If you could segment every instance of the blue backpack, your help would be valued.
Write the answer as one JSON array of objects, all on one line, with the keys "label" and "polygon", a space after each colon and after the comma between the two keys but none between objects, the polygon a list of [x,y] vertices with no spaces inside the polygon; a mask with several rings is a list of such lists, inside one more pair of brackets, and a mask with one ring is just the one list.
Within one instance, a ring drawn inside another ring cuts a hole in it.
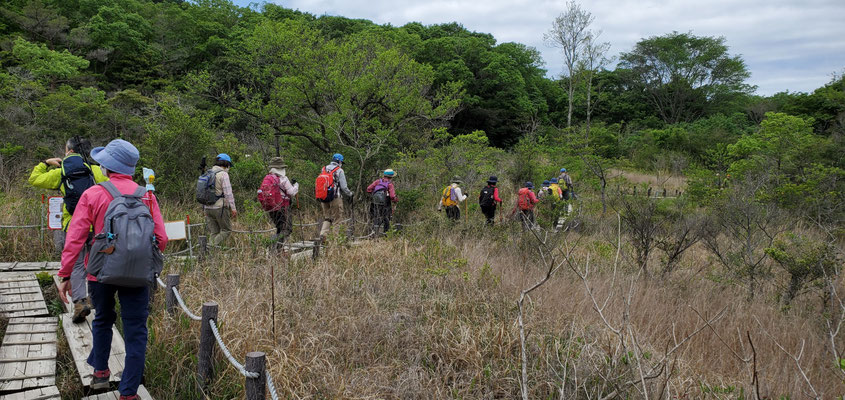
[{"label": "blue backpack", "polygon": [[88,273],[96,277],[100,283],[126,287],[147,287],[163,269],[163,256],[160,251],[154,234],[155,224],[149,208],[140,200],[146,192],[145,188],[139,185],[133,194],[121,194],[113,184],[107,181],[100,184],[108,191],[112,198],[104,216],[103,230],[96,234],[90,253],[87,268]]}]

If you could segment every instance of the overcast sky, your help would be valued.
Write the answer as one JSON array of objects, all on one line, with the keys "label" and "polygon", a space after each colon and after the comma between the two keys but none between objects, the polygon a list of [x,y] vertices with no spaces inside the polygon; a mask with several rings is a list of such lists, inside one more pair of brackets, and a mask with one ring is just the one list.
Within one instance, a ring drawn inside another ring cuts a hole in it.
[{"label": "overcast sky", "polygon": [[[741,54],[751,73],[750,83],[757,86],[757,94],[770,95],[785,90],[810,92],[830,81],[832,73],[845,71],[845,0],[673,0],[598,0],[579,3],[596,18],[591,28],[603,30],[601,38],[612,45],[610,55],[630,50],[639,39],[675,31],[692,33],[699,36],[725,36],[730,54]],[[427,25],[457,21],[469,30],[493,34],[498,43],[517,42],[537,48],[541,53],[549,76],[558,76],[562,71],[562,57],[557,49],[548,47],[543,41],[543,33],[550,29],[553,19],[565,10],[565,1],[532,0],[291,0],[275,1],[280,5],[320,16],[325,14],[367,19],[379,24],[402,25],[414,21]],[[249,5],[249,0],[234,0],[239,5]]]}]

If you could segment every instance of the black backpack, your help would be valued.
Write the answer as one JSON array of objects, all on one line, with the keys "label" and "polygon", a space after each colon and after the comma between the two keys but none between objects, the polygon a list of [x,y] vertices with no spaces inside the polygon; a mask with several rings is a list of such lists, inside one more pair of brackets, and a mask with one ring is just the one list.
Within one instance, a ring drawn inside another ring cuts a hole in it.
[{"label": "black backpack", "polygon": [[73,215],[76,206],[83,192],[89,188],[95,185],[95,181],[92,170],[88,164],[84,162],[83,157],[74,155],[66,158],[62,161],[61,185],[64,189],[64,204],[69,214]]},{"label": "black backpack", "polygon": [[487,186],[481,190],[479,197],[479,205],[485,207],[494,205],[494,199],[495,187]]}]

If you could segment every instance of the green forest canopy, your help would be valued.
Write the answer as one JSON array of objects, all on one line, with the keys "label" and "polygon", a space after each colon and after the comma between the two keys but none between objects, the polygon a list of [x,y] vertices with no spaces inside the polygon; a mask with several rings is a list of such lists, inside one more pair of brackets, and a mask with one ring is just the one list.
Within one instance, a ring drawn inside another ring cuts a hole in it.
[{"label": "green forest canopy", "polygon": [[[303,168],[315,167],[336,150],[347,154],[355,185],[390,162],[407,162],[416,155],[455,152],[456,143],[481,143],[518,154],[548,154],[550,163],[577,156],[603,160],[625,160],[640,168],[651,168],[658,157],[683,157],[683,164],[713,173],[745,173],[776,162],[780,182],[804,183],[819,169],[841,173],[845,122],[845,79],[840,75],[812,93],[780,93],[767,97],[757,96],[745,81],[750,74],[740,56],[732,55],[724,38],[673,32],[640,40],[631,51],[621,53],[618,67],[593,71],[591,135],[580,135],[585,119],[583,84],[575,93],[574,127],[566,130],[566,80],[580,78],[579,74],[549,79],[537,50],[519,43],[497,43],[493,35],[468,31],[457,22],[426,26],[415,22],[398,27],[335,16],[317,16],[266,3],[258,9],[238,7],[225,0],[174,1],[108,0],[11,0],[0,9],[0,163],[1,183],[11,183],[32,161],[53,156],[65,139],[78,134],[99,143],[118,136],[140,144],[145,164],[159,169],[165,194],[177,185],[167,177],[195,176],[198,160],[219,150],[234,154],[245,184],[254,185],[277,135],[282,138],[285,155],[302,161]],[[517,166],[513,178],[533,178],[540,170]]]}]

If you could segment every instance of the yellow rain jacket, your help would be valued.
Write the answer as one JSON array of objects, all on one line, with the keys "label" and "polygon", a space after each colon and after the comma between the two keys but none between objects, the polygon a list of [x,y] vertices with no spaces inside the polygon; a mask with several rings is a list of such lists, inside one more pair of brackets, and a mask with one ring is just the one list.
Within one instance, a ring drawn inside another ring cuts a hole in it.
[{"label": "yellow rain jacket", "polygon": [[[54,190],[59,190],[64,195],[64,188],[61,184],[62,168],[50,168],[46,163],[42,162],[35,166],[28,180],[31,185],[38,188]],[[93,166],[89,165],[93,173],[95,182],[99,183],[109,180],[103,174],[99,166],[95,165]],[[65,206],[63,206],[63,215],[62,222],[63,230],[66,231],[71,218],[71,216]],[[73,153],[64,158],[76,156],[80,158],[79,154]]]}]

